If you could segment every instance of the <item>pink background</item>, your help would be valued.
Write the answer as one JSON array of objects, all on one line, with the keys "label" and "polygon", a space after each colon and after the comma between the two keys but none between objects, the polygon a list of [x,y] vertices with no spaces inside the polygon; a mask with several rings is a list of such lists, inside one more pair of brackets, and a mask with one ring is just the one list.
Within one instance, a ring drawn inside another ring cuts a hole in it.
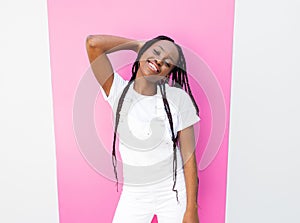
[{"label": "pink background", "polygon": [[[75,1],[63,0],[48,0],[49,27],[53,94],[55,126],[55,134],[57,154],[57,167],[60,223],[88,223],[111,222],[121,192],[116,192],[115,184],[98,173],[89,165],[79,151],[73,129],[72,118],[72,113],[74,98],[78,84],[89,67],[85,46],[85,39],[90,34],[109,34],[129,37],[135,39],[148,39],[163,34],[170,36],[179,44],[193,51],[204,59],[216,76],[224,95],[227,116],[225,136],[218,153],[208,167],[198,173],[200,178],[199,197],[199,215],[201,223],[218,223],[225,222],[225,207],[229,116],[231,73],[234,0],[225,1],[217,0],[205,1],[201,0],[183,1],[139,1],[135,0],[121,1],[103,1],[89,0],[79,3]],[[206,100],[201,100],[202,93],[194,93],[201,112],[201,132],[199,142],[197,146],[197,160],[199,161],[205,147],[205,143],[210,133],[210,109]],[[97,117],[96,122],[101,128],[101,118]],[[111,140],[111,132],[107,132],[107,141]],[[100,108],[94,108],[97,114],[101,113]]]}]

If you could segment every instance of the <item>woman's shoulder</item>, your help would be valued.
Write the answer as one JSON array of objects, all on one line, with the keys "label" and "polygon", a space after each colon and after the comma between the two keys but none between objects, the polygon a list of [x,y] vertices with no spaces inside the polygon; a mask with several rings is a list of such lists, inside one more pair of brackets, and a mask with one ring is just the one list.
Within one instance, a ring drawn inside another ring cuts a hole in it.
[{"label": "woman's shoulder", "polygon": [[190,97],[189,95],[184,89],[173,86],[166,85],[168,86],[166,88],[167,96],[174,98],[181,99],[185,99]]},{"label": "woman's shoulder", "polygon": [[190,103],[188,102],[191,101],[191,99],[188,93],[183,89],[177,87],[171,86],[167,86],[166,89],[167,98],[168,102],[178,109],[180,110],[184,108],[186,103]]}]

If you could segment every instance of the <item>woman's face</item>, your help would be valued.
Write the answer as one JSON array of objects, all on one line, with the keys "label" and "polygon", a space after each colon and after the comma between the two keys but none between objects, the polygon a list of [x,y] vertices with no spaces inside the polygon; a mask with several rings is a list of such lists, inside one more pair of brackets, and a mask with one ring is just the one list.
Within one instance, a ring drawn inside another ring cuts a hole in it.
[{"label": "woman's face", "polygon": [[148,80],[152,82],[156,82],[164,78],[169,77],[169,73],[174,67],[177,63],[179,58],[179,54],[176,46],[172,42],[165,40],[160,40],[155,43],[146,50],[142,55],[140,59],[140,75],[144,76]]}]

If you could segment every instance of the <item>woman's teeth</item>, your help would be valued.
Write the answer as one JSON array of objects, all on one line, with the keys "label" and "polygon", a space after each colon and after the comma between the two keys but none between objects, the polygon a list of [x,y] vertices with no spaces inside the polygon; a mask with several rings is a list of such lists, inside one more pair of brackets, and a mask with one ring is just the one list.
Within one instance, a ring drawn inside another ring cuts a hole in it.
[{"label": "woman's teeth", "polygon": [[158,72],[157,67],[156,69],[155,65],[150,62],[148,62],[148,63],[150,67],[153,71]]}]

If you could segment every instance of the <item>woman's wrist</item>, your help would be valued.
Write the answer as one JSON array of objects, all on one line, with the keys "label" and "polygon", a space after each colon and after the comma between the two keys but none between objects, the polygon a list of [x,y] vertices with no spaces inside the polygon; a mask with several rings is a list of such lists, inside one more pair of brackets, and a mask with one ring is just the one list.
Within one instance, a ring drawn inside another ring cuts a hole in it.
[{"label": "woman's wrist", "polygon": [[146,42],[142,41],[137,40],[136,43],[136,47],[135,52],[138,53],[142,47],[145,43]]},{"label": "woman's wrist", "polygon": [[113,48],[109,48],[106,52],[106,53],[117,52],[115,51],[126,50],[131,50],[135,52],[138,52],[139,50],[139,42],[135,40],[129,39],[123,39],[123,41],[118,42]]},{"label": "woman's wrist", "polygon": [[110,53],[121,50],[132,50],[136,52],[138,52],[140,48],[141,42],[137,40],[127,38],[118,36],[108,35],[88,35],[87,39],[89,43],[90,47],[92,47],[100,49],[105,53]]},{"label": "woman's wrist", "polygon": [[186,211],[193,211],[198,210],[198,204],[195,202],[191,203],[188,203],[186,209]]}]

